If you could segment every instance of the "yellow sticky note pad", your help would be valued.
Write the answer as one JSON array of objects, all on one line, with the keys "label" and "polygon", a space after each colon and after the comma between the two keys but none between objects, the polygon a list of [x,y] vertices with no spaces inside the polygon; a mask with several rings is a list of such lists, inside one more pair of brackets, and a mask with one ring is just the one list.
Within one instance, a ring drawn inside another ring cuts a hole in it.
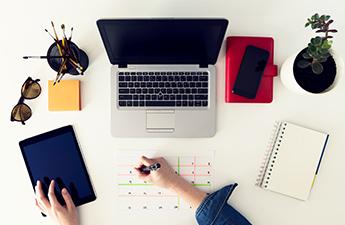
[{"label": "yellow sticky note pad", "polygon": [[80,81],[78,80],[62,80],[54,86],[54,81],[50,80],[48,82],[48,110],[51,111],[77,111],[81,110],[80,95]]}]

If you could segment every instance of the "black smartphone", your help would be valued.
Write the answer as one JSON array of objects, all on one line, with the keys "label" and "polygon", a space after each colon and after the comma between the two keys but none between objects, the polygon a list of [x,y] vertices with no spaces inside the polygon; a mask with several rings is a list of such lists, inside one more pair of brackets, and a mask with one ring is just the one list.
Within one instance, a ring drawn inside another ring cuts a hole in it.
[{"label": "black smartphone", "polygon": [[257,93],[258,88],[269,57],[269,52],[264,49],[249,45],[246,49],[245,54],[244,54],[236,80],[232,90],[232,93],[251,99],[255,98]]}]

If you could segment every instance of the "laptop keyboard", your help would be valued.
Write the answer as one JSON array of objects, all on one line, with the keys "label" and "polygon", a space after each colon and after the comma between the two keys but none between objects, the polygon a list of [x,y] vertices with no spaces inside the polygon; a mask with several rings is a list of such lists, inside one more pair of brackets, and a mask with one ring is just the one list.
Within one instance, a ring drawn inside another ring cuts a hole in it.
[{"label": "laptop keyboard", "polygon": [[198,71],[194,72],[163,72],[118,72],[118,101],[120,107],[208,107],[209,83],[209,72],[202,72]]}]

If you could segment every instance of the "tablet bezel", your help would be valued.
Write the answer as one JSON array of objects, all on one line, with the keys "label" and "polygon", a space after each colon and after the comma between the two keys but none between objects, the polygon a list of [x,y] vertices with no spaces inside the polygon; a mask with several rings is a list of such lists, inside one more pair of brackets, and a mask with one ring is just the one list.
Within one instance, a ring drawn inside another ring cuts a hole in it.
[{"label": "tablet bezel", "polygon": [[91,180],[84,161],[74,130],[72,125],[68,125],[39,135],[20,141],[19,144],[23,158],[24,158],[25,164],[30,177],[31,182],[34,189],[35,191],[35,188],[36,184],[32,175],[31,169],[28,162],[25,152],[25,146],[37,143],[47,139],[55,137],[66,133],[71,132],[73,141],[76,146],[76,150],[78,155],[81,162],[82,169],[86,175],[87,181],[88,184],[91,190],[91,191],[90,195],[79,199],[74,201],[75,206],[79,206],[93,201],[96,200],[96,196],[92,185]]}]

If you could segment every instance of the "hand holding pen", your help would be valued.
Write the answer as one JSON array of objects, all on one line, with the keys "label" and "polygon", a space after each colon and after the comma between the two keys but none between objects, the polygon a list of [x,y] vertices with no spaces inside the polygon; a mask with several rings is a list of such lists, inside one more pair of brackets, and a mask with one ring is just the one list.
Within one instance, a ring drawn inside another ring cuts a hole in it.
[{"label": "hand holding pen", "polygon": [[151,171],[157,171],[159,170],[161,166],[160,163],[155,163],[149,166],[142,165],[139,169],[141,173],[148,174],[150,174]]},{"label": "hand holding pen", "polygon": [[177,183],[179,179],[181,179],[164,158],[148,158],[144,156],[143,155],[140,159],[139,164],[135,169],[140,179],[154,184],[161,187],[166,188],[171,188]]},{"label": "hand holding pen", "polygon": [[187,202],[189,202],[192,207],[196,209],[206,197],[206,193],[203,191],[195,187],[188,181],[179,176],[167,162],[164,158],[149,158],[141,156],[139,166],[135,168],[139,178],[145,181],[161,187],[166,188],[173,192],[177,193],[183,199]]}]

